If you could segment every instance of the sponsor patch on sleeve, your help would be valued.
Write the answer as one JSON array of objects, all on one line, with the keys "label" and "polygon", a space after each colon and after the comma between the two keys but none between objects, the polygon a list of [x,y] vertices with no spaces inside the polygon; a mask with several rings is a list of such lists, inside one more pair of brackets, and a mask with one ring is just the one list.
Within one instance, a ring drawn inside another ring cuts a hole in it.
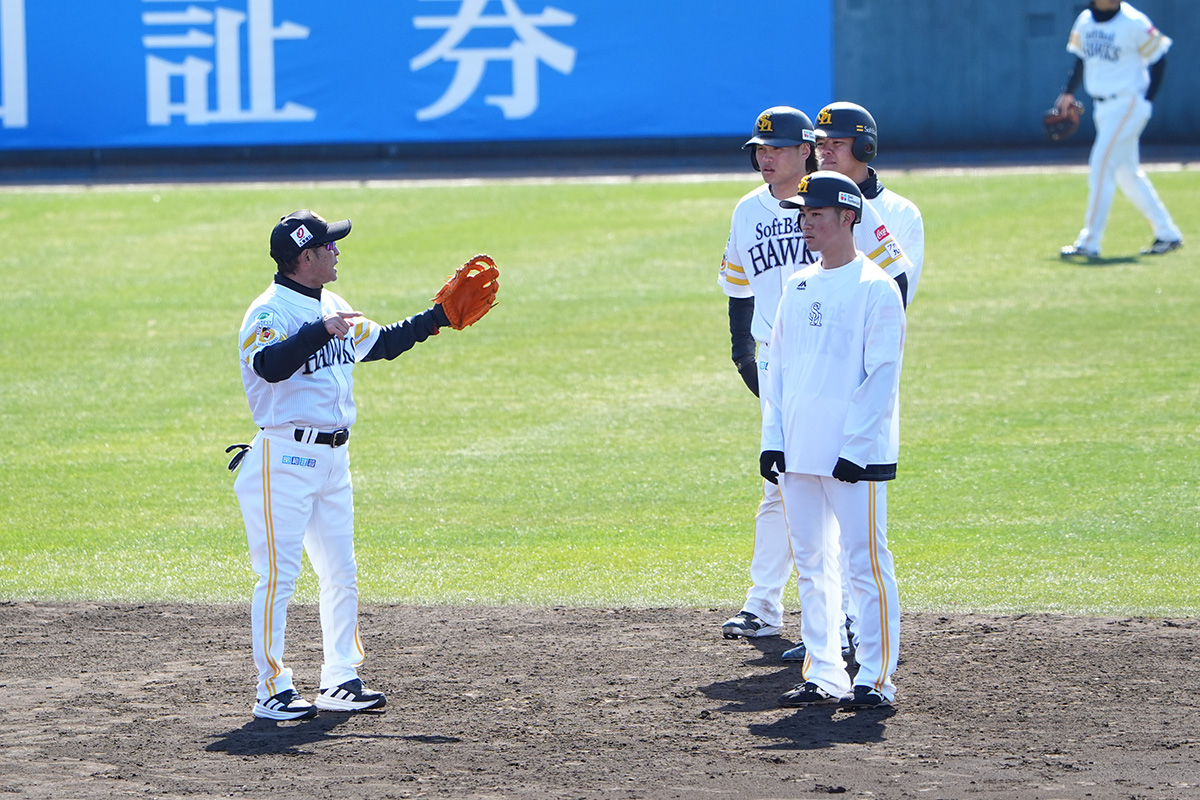
[{"label": "sponsor patch on sleeve", "polygon": [[874,233],[878,241],[882,241],[890,235],[885,225],[881,225],[876,229],[875,229]]}]

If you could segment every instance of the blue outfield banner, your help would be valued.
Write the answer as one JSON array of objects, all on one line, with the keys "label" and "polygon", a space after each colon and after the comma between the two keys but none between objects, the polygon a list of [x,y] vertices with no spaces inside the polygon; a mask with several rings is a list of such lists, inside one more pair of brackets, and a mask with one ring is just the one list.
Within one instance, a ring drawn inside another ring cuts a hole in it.
[{"label": "blue outfield banner", "polygon": [[758,112],[772,105],[795,105],[811,114],[832,99],[832,0],[765,0],[752,4],[712,0],[409,0],[0,0],[0,150],[117,148],[702,137],[748,135]]}]

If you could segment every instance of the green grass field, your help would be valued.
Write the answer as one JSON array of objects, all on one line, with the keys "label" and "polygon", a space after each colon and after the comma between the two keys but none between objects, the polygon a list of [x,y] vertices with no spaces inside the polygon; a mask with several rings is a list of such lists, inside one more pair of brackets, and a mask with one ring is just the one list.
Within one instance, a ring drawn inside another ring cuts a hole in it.
[{"label": "green grass field", "polygon": [[[238,374],[235,339],[243,311],[272,277],[266,242],[273,220],[299,206],[354,220],[333,288],[370,317],[386,324],[423,309],[451,268],[480,250],[493,254],[502,267],[501,305],[467,332],[446,331],[397,360],[356,369],[360,419],[353,442],[361,590],[365,602],[738,607],[743,600],[760,482],[757,476],[758,407],[729,362],[725,298],[714,283],[733,205],[757,180],[732,182],[370,187],[313,185],[234,189],[210,187],[0,193],[0,218],[10,237],[0,256],[7,289],[0,303],[6,330],[0,361],[0,599],[245,602],[254,583],[224,447],[254,433]],[[1135,255],[1152,237],[1140,216],[1118,196],[1104,249],[1113,260],[1098,266],[1069,265],[1056,258],[1081,223],[1087,176],[890,176],[889,184],[921,205],[929,253],[910,321],[902,391],[901,475],[890,490],[890,532],[906,610],[1182,615],[1200,614],[1200,370],[1196,352],[1200,297],[1200,172],[1155,173],[1152,178],[1189,240],[1187,248],[1158,260]],[[315,600],[315,578],[306,569],[297,599]]]}]

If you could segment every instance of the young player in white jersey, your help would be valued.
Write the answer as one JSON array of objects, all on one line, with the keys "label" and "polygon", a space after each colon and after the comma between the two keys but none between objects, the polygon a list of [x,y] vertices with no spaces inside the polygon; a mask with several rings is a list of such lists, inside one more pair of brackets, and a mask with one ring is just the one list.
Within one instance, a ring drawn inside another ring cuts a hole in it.
[{"label": "young player in white jersey", "polygon": [[[319,709],[331,711],[378,711],[386,705],[385,695],[364,686],[357,673],[364,656],[358,629],[357,566],[354,551],[354,517],[348,440],[357,416],[353,393],[353,370],[357,362],[394,358],[451,323],[440,305],[387,327],[371,322],[324,285],[337,280],[338,241],[350,233],[351,220],[329,223],[309,210],[299,210],[282,218],[271,233],[271,255],[279,268],[270,287],[249,305],[238,338],[240,369],[253,420],[260,429],[250,445],[234,445],[230,469],[239,470],[234,486],[243,513],[252,567],[259,577],[251,602],[253,658],[258,672],[254,717],[289,721],[315,716]],[[302,552],[306,552],[319,580],[319,603],[324,655],[315,707],[296,691],[291,670],[284,665],[284,642],[288,606],[300,572]]]},{"label": "young player in white jersey", "polygon": [[1062,248],[1059,255],[1067,259],[1099,259],[1111,205],[1118,187],[1151,224],[1155,241],[1141,251],[1143,255],[1162,255],[1182,246],[1182,235],[1139,163],[1139,139],[1151,116],[1152,103],[1161,85],[1171,39],[1160,32],[1144,14],[1122,0],[1094,0],[1076,19],[1066,47],[1076,58],[1067,83],[1055,104],[1062,113],[1070,106],[1081,83],[1094,102],[1093,119],[1097,134],[1089,157],[1089,191],[1084,225],[1073,244]]},{"label": "young player in white jersey", "polygon": [[[770,331],[784,282],[798,269],[814,259],[799,234],[795,209],[781,208],[779,200],[792,195],[803,176],[816,169],[816,160],[812,153],[813,125],[806,115],[792,107],[781,106],[767,109],[758,116],[752,136],[742,147],[751,149],[751,165],[763,175],[764,185],[744,195],[735,208],[718,282],[728,297],[733,360],[750,391],[759,396],[759,379],[768,364]],[[777,486],[764,481],[764,494],[755,521],[755,537],[750,569],[752,583],[741,611],[721,626],[725,638],[774,636],[781,632],[783,612],[782,596],[794,568]],[[864,210],[869,222],[858,230],[860,248],[903,284],[912,264],[873,209]]]},{"label": "young player in white jersey", "polygon": [[[764,406],[759,470],[766,481],[779,483],[798,575],[802,636],[807,648],[800,684],[779,699],[788,708],[833,702],[848,710],[891,705],[896,691],[891,678],[898,660],[900,616],[894,566],[887,544],[886,482],[895,478],[899,447],[897,401],[906,328],[904,306],[899,287],[856,248],[852,229],[861,219],[863,196],[852,180],[831,171],[817,171],[801,182],[797,195],[783,204],[800,209],[800,226],[809,248],[820,253],[820,261],[797,272],[786,284],[772,329],[771,358],[763,386]],[[838,647],[843,626],[841,560],[846,562],[857,609],[858,671],[852,683]]]},{"label": "young player in white jersey", "polygon": [[[915,204],[891,190],[885,188],[874,169],[868,166],[878,155],[878,130],[874,118],[864,107],[848,102],[834,102],[818,112],[815,132],[817,161],[820,168],[840,173],[854,181],[865,199],[864,209],[875,209],[883,219],[888,231],[895,237],[912,263],[906,274],[907,281],[902,288],[906,306],[913,301],[922,269],[925,249],[922,215]],[[843,570],[843,608],[853,635],[856,614],[848,584],[848,572]],[[801,661],[805,658],[806,648],[802,644],[785,652],[782,657],[784,661]]]},{"label": "young player in white jersey", "polygon": [[878,155],[878,130],[873,116],[863,107],[850,102],[835,102],[821,109],[816,120],[816,153],[820,169],[835,171],[847,176],[857,184],[865,199],[875,209],[912,263],[907,273],[907,285],[904,292],[906,304],[913,301],[922,272],[925,250],[922,213],[914,203],[884,186],[877,173],[870,165]]}]

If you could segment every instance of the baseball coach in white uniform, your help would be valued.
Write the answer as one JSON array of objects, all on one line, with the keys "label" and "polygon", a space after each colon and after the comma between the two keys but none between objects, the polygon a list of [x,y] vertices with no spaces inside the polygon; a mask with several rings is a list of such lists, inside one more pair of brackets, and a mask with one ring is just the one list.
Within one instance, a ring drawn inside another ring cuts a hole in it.
[{"label": "baseball coach in white uniform", "polygon": [[[251,609],[253,656],[258,675],[254,717],[288,721],[316,716],[318,709],[330,711],[375,711],[385,707],[385,695],[365,687],[357,672],[365,656],[358,631],[357,567],[354,549],[354,514],[348,442],[356,419],[352,373],[357,362],[395,358],[450,323],[440,304],[394,325],[382,326],[366,318],[324,285],[337,280],[338,242],[351,232],[350,219],[330,223],[307,209],[283,217],[271,233],[270,247],[278,268],[270,287],[251,303],[243,319],[238,342],[241,375],[254,422],[260,429],[250,445],[239,445],[229,469],[239,469],[234,485],[245,522],[252,568],[258,575]],[[315,706],[301,696],[283,659],[288,606],[300,571],[302,552],[307,552],[319,581],[319,604],[324,656]]]}]

